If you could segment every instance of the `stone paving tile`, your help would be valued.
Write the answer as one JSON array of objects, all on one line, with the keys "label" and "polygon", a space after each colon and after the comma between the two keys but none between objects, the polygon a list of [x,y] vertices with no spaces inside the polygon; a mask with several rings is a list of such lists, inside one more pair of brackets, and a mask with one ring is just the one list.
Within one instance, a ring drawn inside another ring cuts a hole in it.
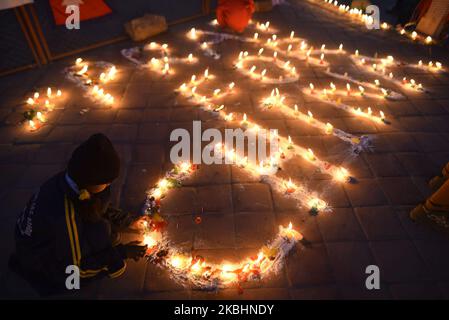
[{"label": "stone paving tile", "polygon": [[202,215],[202,222],[195,227],[194,236],[194,249],[228,248],[235,246],[236,239],[235,238],[235,219],[233,215],[229,214]]},{"label": "stone paving tile", "polygon": [[253,212],[243,213],[243,212],[235,215],[235,224],[236,246],[241,247],[249,247],[251,248],[260,247],[265,244],[268,240],[273,239],[278,231],[277,225],[275,223],[275,215],[271,212]]},{"label": "stone paving tile", "polygon": [[416,200],[420,198],[421,194],[410,178],[383,178],[378,181],[389,200],[391,204],[396,205],[403,205],[416,204]]},{"label": "stone paving tile", "polygon": [[[171,279],[171,276],[167,270],[168,269],[163,269],[153,264],[150,263],[146,264],[145,279],[143,283],[143,289],[144,293],[148,293],[168,291],[178,291],[184,289],[182,286]],[[142,285],[142,283],[139,284]]]},{"label": "stone paving tile", "polygon": [[444,151],[448,151],[449,149],[449,141],[445,139],[442,135],[438,134],[418,133],[413,135],[413,136],[421,150],[425,152]]},{"label": "stone paving tile", "polygon": [[344,187],[351,202],[353,206],[363,206],[382,205],[386,204],[386,199],[383,192],[380,187],[378,183],[374,180],[360,180],[355,184],[345,184]]},{"label": "stone paving tile", "polygon": [[435,167],[436,169],[435,163],[431,160],[427,154],[415,153],[402,153],[395,156],[399,159],[399,161],[403,168],[405,168],[410,176],[430,176],[435,173]]},{"label": "stone paving tile", "polygon": [[340,284],[352,285],[356,287],[364,288],[367,275],[366,275],[365,270],[368,265],[374,264],[374,260],[369,250],[368,244],[365,242],[334,242],[330,243],[326,243],[326,246],[333,273],[337,283]]},{"label": "stone paving tile", "polygon": [[408,240],[393,240],[389,241],[380,241],[370,242],[370,246],[372,250],[373,254],[381,273],[380,278],[387,282],[398,282],[424,280],[430,280],[434,275],[428,272],[429,270],[419,255],[413,243]]},{"label": "stone paving tile", "polygon": [[410,134],[399,132],[401,133],[391,133],[385,134],[385,137],[389,143],[392,150],[396,152],[415,152],[419,151],[419,148],[416,143],[412,136]]},{"label": "stone paving tile", "polygon": [[350,203],[344,189],[341,184],[335,183],[331,181],[327,180],[312,180],[309,185],[310,190],[317,192],[320,196],[322,198],[333,208],[348,207],[350,206]]},{"label": "stone paving tile", "polygon": [[140,143],[142,144],[137,144],[132,147],[132,159],[133,163],[146,163],[157,164],[161,165],[165,162],[166,156],[166,151],[164,147],[159,144],[146,144]]},{"label": "stone paving tile", "polygon": [[365,236],[353,212],[352,208],[335,208],[331,214],[323,214],[318,216],[317,220],[323,239],[327,242],[341,241],[360,240],[366,240]]},{"label": "stone paving tile", "polygon": [[214,213],[220,213],[229,212],[233,210],[232,194],[232,189],[230,184],[226,184],[224,185],[215,185],[200,187],[196,189],[197,195],[198,207],[201,207],[207,214]]},{"label": "stone paving tile", "polygon": [[[373,154],[369,153],[364,155],[364,157],[369,165],[375,176],[380,177],[387,177],[402,176],[406,175],[406,172],[398,161],[395,155],[387,153]],[[398,158],[402,155],[397,155]]]},{"label": "stone paving tile", "polygon": [[447,249],[448,241],[440,241],[416,240],[414,242],[420,254],[423,258],[425,262],[429,267],[432,271],[433,274],[441,280],[449,280],[449,276],[447,272],[449,265],[449,258],[446,253]]},{"label": "stone paving tile", "polygon": [[36,189],[23,189],[13,188],[8,190],[1,196],[0,215],[0,219],[4,219],[6,221],[13,220],[17,217],[24,207],[29,198],[35,193]]},{"label": "stone paving tile", "polygon": [[236,212],[255,211],[271,211],[273,208],[269,186],[265,184],[259,183],[253,184],[237,184],[233,185],[233,191],[234,207]]},{"label": "stone paving tile", "polygon": [[321,244],[314,244],[313,246],[299,250],[290,255],[286,263],[287,273],[292,286],[297,287],[312,285],[326,285],[334,282],[334,278],[325,246]]},{"label": "stone paving tile", "polygon": [[356,215],[368,240],[373,241],[377,240],[398,239],[405,239],[407,235],[401,224],[399,219],[396,214],[395,210],[390,207],[382,207],[365,207],[355,208]]},{"label": "stone paving tile", "polygon": [[194,213],[198,209],[197,202],[197,193],[195,188],[189,187],[182,187],[173,190],[166,195],[164,206],[162,206],[161,213],[166,214],[179,214]]},{"label": "stone paving tile", "polygon": [[215,183],[218,184],[231,183],[231,172],[230,165],[222,165],[215,164],[211,165],[200,165],[199,170],[193,173],[194,174],[183,183],[185,185],[207,185]]}]

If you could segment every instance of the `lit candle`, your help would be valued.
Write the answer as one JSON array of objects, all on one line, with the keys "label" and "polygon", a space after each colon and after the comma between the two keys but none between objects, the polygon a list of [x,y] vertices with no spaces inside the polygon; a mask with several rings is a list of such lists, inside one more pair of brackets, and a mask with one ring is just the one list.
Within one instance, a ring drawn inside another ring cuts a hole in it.
[{"label": "lit candle", "polygon": [[313,114],[309,109],[308,111],[308,120],[311,121],[313,120]]},{"label": "lit candle", "polygon": [[228,87],[230,88],[228,89],[232,91],[235,86],[235,83],[233,82],[231,82]]},{"label": "lit candle", "polygon": [[288,136],[288,144],[287,149],[291,149],[293,148],[293,144],[291,136]]},{"label": "lit candle", "polygon": [[299,241],[303,239],[303,235],[293,229],[292,223],[290,222],[288,227],[286,228],[285,228],[281,226],[279,227],[281,235],[284,237],[295,240],[295,241]]},{"label": "lit candle", "polygon": [[325,130],[326,134],[332,134],[333,132],[333,128],[332,124],[328,123],[326,123],[326,128]]},{"label": "lit candle", "polygon": [[49,87],[48,86],[47,93],[47,97],[51,98],[52,94],[52,89]]},{"label": "lit candle", "polygon": [[415,31],[413,31],[411,35],[411,36],[413,40],[416,40],[417,36],[417,32]]},{"label": "lit candle", "polygon": [[39,111],[38,111],[36,115],[37,118],[40,122],[44,123],[46,120],[43,114]]},{"label": "lit candle", "polygon": [[360,95],[363,96],[364,96],[364,92],[365,90],[363,86],[359,86],[358,89],[359,87]]},{"label": "lit candle", "polygon": [[37,92],[34,93],[34,98],[35,100],[39,98],[39,93]]},{"label": "lit candle", "polygon": [[297,187],[291,180],[291,178],[289,178],[289,180],[285,183],[286,191],[286,192],[290,194],[295,192]]},{"label": "lit candle", "polygon": [[290,39],[293,39],[294,38],[295,32],[293,31],[291,31],[290,35]]},{"label": "lit candle", "polygon": [[180,255],[174,255],[169,258],[169,264],[176,269],[185,269],[188,265],[190,261],[188,260],[191,260],[186,257],[184,257]]},{"label": "lit candle", "polygon": [[250,70],[249,72],[252,74],[256,69],[256,66],[253,65]]},{"label": "lit candle", "polygon": [[36,126],[33,120],[29,120],[29,124],[30,130],[35,130],[36,128]]},{"label": "lit candle", "polygon": [[62,91],[61,90],[57,90],[57,97],[61,97],[62,95]]},{"label": "lit candle", "polygon": [[314,94],[314,86],[311,82],[309,85],[311,92],[311,94]]},{"label": "lit candle", "polygon": [[32,105],[30,106],[34,105],[35,102],[33,98],[28,98],[27,100],[27,104]]},{"label": "lit candle", "polygon": [[338,168],[334,173],[334,179],[341,182],[344,182],[348,180],[348,176],[349,174],[346,168],[340,167],[342,168]]},{"label": "lit candle", "polygon": [[167,63],[165,63],[163,71],[164,74],[168,74],[169,72],[169,64]]},{"label": "lit candle", "polygon": [[346,86],[347,91],[347,95],[350,96],[351,92],[351,88],[349,83],[347,83]]},{"label": "lit candle", "polygon": [[190,38],[192,39],[196,39],[197,37],[196,33],[196,29],[194,28],[193,27],[190,31]]},{"label": "lit candle", "polygon": [[316,159],[313,151],[311,150],[313,149],[308,148],[306,155],[307,159],[309,159],[311,161],[315,161]]},{"label": "lit candle", "polygon": [[246,113],[244,113],[243,118],[241,122],[241,125],[245,126],[249,123],[247,121],[247,117]]},{"label": "lit candle", "polygon": [[339,51],[342,52],[343,50],[343,44],[340,44],[339,47]]},{"label": "lit candle", "polygon": [[85,74],[88,70],[88,66],[89,65],[85,64],[80,71],[77,72],[77,74],[81,75]]},{"label": "lit candle", "polygon": [[259,35],[258,33],[254,33],[254,40],[257,40]]},{"label": "lit candle", "polygon": [[209,78],[209,69],[207,68],[204,73],[204,76],[206,80]]}]

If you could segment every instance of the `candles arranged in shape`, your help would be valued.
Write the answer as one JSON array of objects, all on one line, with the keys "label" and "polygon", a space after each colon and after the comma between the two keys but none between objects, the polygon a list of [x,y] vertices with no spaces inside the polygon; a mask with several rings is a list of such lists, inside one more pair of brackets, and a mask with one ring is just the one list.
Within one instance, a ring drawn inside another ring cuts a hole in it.
[{"label": "candles arranged in shape", "polygon": [[[338,0],[308,0],[311,2],[327,9],[328,10],[346,17],[352,22],[361,25],[365,26],[367,25],[374,26],[375,22],[374,18],[370,15],[366,14],[362,9],[352,8],[348,5],[339,3]],[[403,28],[398,28],[394,29],[391,25],[385,22],[381,22],[378,29],[384,31],[391,30],[395,30],[401,35],[406,36],[413,41],[421,43],[421,44],[430,45],[434,44],[434,41],[431,36],[418,34],[416,31],[408,31]]]},{"label": "candles arranged in shape", "polygon": [[[94,100],[99,101],[107,105],[113,106],[115,99],[111,94],[106,92],[102,85],[103,85],[115,79],[118,71],[114,65],[109,66],[107,70],[99,73],[98,70],[94,70],[98,72],[90,72],[89,63],[84,61],[82,58],[76,58],[75,65],[70,68],[70,72],[72,76],[72,79],[77,80],[81,83],[83,87]],[[101,69],[105,67],[94,64],[93,65],[95,69]]]},{"label": "candles arranged in shape", "polygon": [[29,108],[24,114],[27,125],[29,131],[35,131],[39,129],[47,120],[47,114],[53,110],[61,100],[63,96],[62,90],[48,87],[44,94],[37,91],[30,97],[26,101],[27,107]]}]

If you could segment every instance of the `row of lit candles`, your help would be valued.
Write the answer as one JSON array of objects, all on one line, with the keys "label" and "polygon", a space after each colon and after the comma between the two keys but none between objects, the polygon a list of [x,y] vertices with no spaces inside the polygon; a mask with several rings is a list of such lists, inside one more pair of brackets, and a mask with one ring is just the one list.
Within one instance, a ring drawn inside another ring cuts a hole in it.
[{"label": "row of lit candles", "polygon": [[[109,105],[113,105],[115,100],[113,96],[109,93],[105,92],[105,89],[100,86],[99,84],[95,84],[91,89],[87,89],[89,93],[95,100],[99,100],[103,103]],[[80,76],[84,78],[83,84],[87,86],[91,86],[95,81],[89,77],[88,73],[89,67],[88,63],[84,62],[82,58],[77,58],[75,62],[75,67],[79,68],[75,73]],[[111,66],[106,72],[101,72],[97,80],[101,83],[106,83],[110,81],[115,79],[117,73],[117,69],[115,66]]]},{"label": "row of lit candles", "polygon": [[[49,112],[53,110],[55,105],[56,101],[62,97],[62,91],[59,89],[56,90],[56,93],[54,93],[52,88],[48,87],[45,95],[41,95],[38,91],[34,93],[33,97],[29,97],[26,101],[27,105],[33,108],[38,107],[42,102],[46,112]],[[37,111],[35,119],[28,120],[29,131],[34,131],[38,129],[40,125],[46,122],[46,118],[43,111]]]},{"label": "row of lit candles", "polygon": [[[385,123],[386,119],[385,120],[385,115],[383,111],[379,111],[379,116],[374,115],[372,109],[368,107],[366,112],[361,109],[360,107],[356,108],[349,107],[346,105],[341,103],[340,100],[337,100],[336,105],[344,106],[344,109],[358,116],[364,117],[379,123]],[[328,101],[328,91],[325,89],[323,89],[323,94],[321,95],[316,93],[314,83],[309,83],[310,91],[303,90],[303,92],[321,100]],[[347,95],[351,95],[350,86],[351,85],[347,84]],[[365,93],[363,87],[358,87],[362,95]],[[324,99],[320,98],[324,95]],[[386,90],[384,94],[387,94]],[[329,91],[332,92],[332,90]]]},{"label": "row of lit candles", "polygon": [[[336,9],[335,11],[346,15],[351,18],[356,18],[356,20],[363,24],[373,25],[374,21],[373,17],[363,13],[363,10],[355,8],[350,8],[350,5],[339,4],[337,0],[323,0],[325,4],[331,5],[328,7]],[[418,40],[428,45],[432,44],[433,40],[431,36],[420,36],[416,31],[408,32],[402,27],[399,31],[398,29],[399,34],[407,36],[414,41]],[[388,23],[382,22],[379,27],[383,30],[388,30],[392,28]]]},{"label": "row of lit candles", "polygon": [[[209,73],[209,69],[206,69],[202,78],[197,78],[194,74],[191,78],[190,84],[184,83],[179,87],[180,93],[192,99],[202,105],[210,108],[214,111],[219,111],[218,113],[225,121],[238,121],[232,113],[227,113],[223,111],[225,105],[221,105],[217,108],[215,107],[211,108],[211,104],[216,100],[234,91],[235,85],[233,82],[229,84],[228,89],[221,94],[217,93],[222,91],[219,89],[215,89],[213,95],[209,97],[205,95],[201,95],[197,91],[198,86],[208,80],[211,75]],[[306,149],[293,144],[291,138],[286,138],[279,136],[279,140],[285,149],[294,150],[294,153],[299,155],[311,163],[320,168],[321,171],[330,173],[332,175],[339,181],[341,181],[339,175],[334,172],[339,170],[334,168],[330,172],[327,165],[316,157],[311,149]],[[257,132],[261,127],[255,123],[249,121],[245,112],[239,124],[243,127]],[[333,127],[327,126],[327,130],[333,130]]]},{"label": "row of lit candles", "polygon": [[[278,87],[272,90],[272,91],[269,97],[262,99],[264,105],[273,106],[278,108],[282,112],[288,116],[301,120],[323,131],[328,135],[333,134],[339,138],[354,145],[360,144],[361,138],[345,132],[341,130],[335,131],[332,124],[328,122],[324,123],[314,118],[313,113],[308,109],[307,114],[299,111],[298,107],[295,103],[294,108],[289,107],[284,103],[285,97],[279,93]],[[289,135],[288,140],[291,145],[291,138]]]},{"label": "row of lit candles", "polygon": [[[291,221],[287,227],[279,226],[279,232],[276,241],[269,246],[265,246],[258,252],[257,256],[245,259],[238,264],[225,262],[218,264],[207,263],[203,257],[193,257],[184,253],[174,252],[169,254],[166,258],[166,266],[170,268],[177,273],[182,272],[184,278],[186,277],[191,281],[200,278],[208,279],[210,283],[218,279],[221,285],[227,285],[238,282],[250,280],[249,275],[255,272],[258,276],[262,276],[271,271],[276,261],[276,256],[280,248],[284,241],[295,243],[303,239],[303,235],[294,229]],[[160,242],[162,237],[160,232],[155,231],[147,232],[143,237],[143,243],[147,245],[150,249],[156,248]]]}]

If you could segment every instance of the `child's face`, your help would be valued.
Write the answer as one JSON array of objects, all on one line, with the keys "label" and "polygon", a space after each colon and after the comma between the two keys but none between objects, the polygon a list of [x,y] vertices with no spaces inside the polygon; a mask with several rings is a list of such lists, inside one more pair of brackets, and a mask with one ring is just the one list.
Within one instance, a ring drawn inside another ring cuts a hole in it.
[{"label": "child's face", "polygon": [[108,184],[104,184],[100,185],[90,186],[86,187],[89,193],[93,193],[94,194],[99,193],[106,189],[110,184],[109,182]]}]

